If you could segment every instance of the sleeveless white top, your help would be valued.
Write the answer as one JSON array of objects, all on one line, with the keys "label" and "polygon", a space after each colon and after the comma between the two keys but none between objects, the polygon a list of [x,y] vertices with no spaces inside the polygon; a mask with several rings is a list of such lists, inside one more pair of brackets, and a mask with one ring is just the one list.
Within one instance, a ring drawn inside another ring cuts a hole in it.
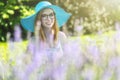
[{"label": "sleeveless white top", "polygon": [[[36,45],[35,40],[35,39],[36,38],[32,37],[28,46],[28,51],[31,52],[33,56],[37,55],[35,56],[40,56],[45,54],[50,61],[53,59],[57,59],[63,56],[63,52],[62,47],[60,40],[60,38],[58,35],[58,40],[55,46],[54,47],[50,47],[46,44],[42,43],[37,43]],[[38,48],[36,50],[36,47],[40,47]],[[47,45],[47,46],[46,47],[46,45]]]}]

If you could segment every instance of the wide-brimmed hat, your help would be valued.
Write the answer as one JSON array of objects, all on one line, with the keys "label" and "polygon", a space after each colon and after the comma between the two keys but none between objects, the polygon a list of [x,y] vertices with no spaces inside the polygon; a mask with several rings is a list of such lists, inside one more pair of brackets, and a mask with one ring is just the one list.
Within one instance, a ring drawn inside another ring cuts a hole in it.
[{"label": "wide-brimmed hat", "polygon": [[42,9],[47,8],[51,8],[55,13],[56,19],[59,27],[63,26],[67,21],[71,15],[72,14],[65,12],[67,11],[63,11],[65,10],[60,7],[56,5],[52,5],[50,2],[46,1],[41,1],[43,2],[39,2],[36,6],[35,9],[35,13],[29,16],[22,19],[21,18],[21,22],[20,20],[22,26],[27,30],[31,32],[34,32],[34,25],[36,16]]}]

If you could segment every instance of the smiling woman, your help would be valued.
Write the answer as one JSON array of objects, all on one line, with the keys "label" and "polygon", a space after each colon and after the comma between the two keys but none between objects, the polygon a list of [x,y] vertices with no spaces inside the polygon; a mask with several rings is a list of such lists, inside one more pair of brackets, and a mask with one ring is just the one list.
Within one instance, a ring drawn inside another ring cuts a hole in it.
[{"label": "smiling woman", "polygon": [[[59,64],[63,55],[64,51],[64,45],[66,38],[65,34],[63,32],[59,31],[59,27],[63,26],[67,21],[69,18],[71,14],[70,14],[66,12],[61,8],[59,6],[53,5],[49,2],[45,1],[42,1],[37,4],[35,8],[35,14],[32,15],[25,18],[21,19],[21,23],[24,28],[29,31],[34,33],[35,36],[31,38],[29,44],[28,43],[27,53],[28,53],[25,59],[27,59],[27,56],[31,55],[31,62],[30,59],[27,63],[27,60],[25,60],[28,66],[26,70],[24,71],[25,75],[24,74],[22,80],[24,79],[27,80],[26,78],[30,78],[29,77],[30,72],[34,72],[37,69],[40,69],[42,64],[46,65],[47,67],[45,71],[45,72],[48,71],[50,72],[43,78],[38,80],[47,80],[46,79],[46,78],[52,80],[59,80],[54,77],[56,76],[51,75],[54,70],[52,69],[57,69],[55,68],[60,67],[61,64]],[[39,71],[39,70],[36,73],[42,74]],[[36,63],[38,65],[35,67]],[[39,79],[37,77],[37,80]],[[55,65],[58,64],[60,65]],[[39,78],[41,77],[40,75]],[[35,76],[37,76],[36,74]],[[64,78],[63,80],[65,80]]]},{"label": "smiling woman", "polygon": [[42,16],[41,21],[43,23],[42,26],[44,26],[46,29],[46,27],[51,28],[54,23],[55,19],[55,17],[53,11],[54,10],[48,9],[44,9],[41,16]]}]

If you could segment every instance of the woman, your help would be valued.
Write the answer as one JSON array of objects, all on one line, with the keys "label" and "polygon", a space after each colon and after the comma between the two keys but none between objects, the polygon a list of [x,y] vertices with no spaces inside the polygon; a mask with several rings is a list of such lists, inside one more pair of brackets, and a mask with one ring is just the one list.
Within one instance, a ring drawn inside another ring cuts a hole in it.
[{"label": "woman", "polygon": [[[35,9],[35,13],[29,16],[22,19],[21,18],[21,23],[23,27],[24,28],[29,31],[32,32],[36,33],[35,34],[35,41],[40,42],[46,43],[49,48],[54,47],[56,46],[59,41],[60,41],[61,44],[63,44],[64,40],[66,37],[64,33],[59,31],[59,27],[63,26],[67,21],[71,15],[72,14],[70,14],[66,12],[61,8],[59,6],[53,5],[49,2],[47,1],[41,1],[43,2],[39,2],[36,6]],[[38,39],[39,37],[39,41]]]},{"label": "woman", "polygon": [[[45,64],[46,70],[44,72],[48,74],[45,74],[44,78],[39,78],[39,80],[46,80],[45,77],[47,78],[51,78],[52,80],[57,80],[54,75],[54,79],[53,79],[53,75],[51,76],[50,74],[54,72],[53,69],[53,68],[56,69],[56,67],[61,66],[57,64],[60,64],[61,56],[62,58],[63,54],[64,45],[66,37],[64,33],[60,31],[59,32],[59,27],[63,26],[67,21],[69,18],[71,14],[70,14],[66,12],[61,8],[59,6],[53,5],[49,2],[45,1],[42,1],[37,4],[35,8],[35,13],[32,15],[22,19],[21,22],[22,26],[27,30],[31,32],[34,32],[35,36],[35,37],[31,39],[29,46],[28,44],[28,48],[27,52],[32,53],[31,55],[30,62],[27,60],[29,60],[26,56],[27,61],[26,61],[29,66],[27,67],[25,72],[24,77],[27,77],[27,75],[36,70],[39,71],[38,69],[41,67],[41,64]],[[26,55],[28,56],[30,54]],[[59,74],[58,74],[59,76],[61,75]],[[35,66],[36,64],[36,68]],[[38,78],[36,79],[38,80]],[[27,80],[26,78],[25,80]],[[37,77],[37,74],[36,75]]]}]

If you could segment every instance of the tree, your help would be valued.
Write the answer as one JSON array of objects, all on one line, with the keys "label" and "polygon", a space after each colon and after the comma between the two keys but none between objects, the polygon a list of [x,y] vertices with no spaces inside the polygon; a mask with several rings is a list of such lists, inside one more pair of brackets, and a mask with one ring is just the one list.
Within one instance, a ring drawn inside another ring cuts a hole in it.
[{"label": "tree", "polygon": [[25,16],[29,15],[34,12],[33,11],[33,10],[31,7],[30,9],[28,5],[25,5],[23,4],[29,1],[12,0],[3,0],[1,1],[0,2],[0,13],[1,11],[0,16],[1,16],[0,21],[1,25],[0,23],[0,41],[6,41],[6,36],[7,32],[10,32],[12,34],[11,37],[13,37],[13,31],[15,29],[13,29],[16,24],[19,24],[21,18]]}]

